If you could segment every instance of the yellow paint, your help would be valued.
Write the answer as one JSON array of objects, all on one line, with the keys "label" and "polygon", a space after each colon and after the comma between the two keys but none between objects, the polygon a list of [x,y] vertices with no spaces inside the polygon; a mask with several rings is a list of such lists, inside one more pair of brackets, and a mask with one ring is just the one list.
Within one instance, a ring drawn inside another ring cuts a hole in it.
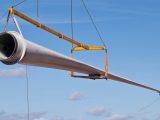
[{"label": "yellow paint", "polygon": [[76,47],[72,48],[73,51],[77,51],[90,50],[105,50],[105,47],[97,46],[88,46],[88,48],[86,49],[82,47]]}]

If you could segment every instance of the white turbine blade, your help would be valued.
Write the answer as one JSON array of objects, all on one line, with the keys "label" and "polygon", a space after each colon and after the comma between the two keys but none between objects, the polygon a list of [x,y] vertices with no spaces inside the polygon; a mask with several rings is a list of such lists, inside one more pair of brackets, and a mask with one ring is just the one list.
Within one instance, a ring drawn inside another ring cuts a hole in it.
[{"label": "white turbine blade", "polygon": [[134,82],[125,78],[119,77],[121,76],[114,75],[109,73],[108,78],[109,79],[116,81],[125,83],[136,86],[144,88],[150,90],[155,91],[159,93],[160,93],[160,90],[155,89],[144,85],[139,83]]},{"label": "white turbine blade", "polygon": [[[74,76],[77,77],[93,79],[102,79],[102,78],[106,79],[105,73],[106,72],[94,66],[92,66],[81,61],[74,59],[71,58],[61,54],[49,49],[36,44],[29,41],[25,39],[18,33],[13,31],[13,32],[4,33],[6,32],[0,33],[0,61],[1,61],[5,64],[16,64],[14,63],[26,64],[35,66],[46,67],[64,70],[72,71],[85,74],[89,75],[87,76]],[[109,79],[125,83],[140,87],[154,91],[160,93],[160,91],[150,87],[137,83],[121,77],[114,75],[109,73],[108,78]],[[15,48],[13,49],[6,51],[2,49],[3,47],[4,45],[6,49],[7,48]]]}]

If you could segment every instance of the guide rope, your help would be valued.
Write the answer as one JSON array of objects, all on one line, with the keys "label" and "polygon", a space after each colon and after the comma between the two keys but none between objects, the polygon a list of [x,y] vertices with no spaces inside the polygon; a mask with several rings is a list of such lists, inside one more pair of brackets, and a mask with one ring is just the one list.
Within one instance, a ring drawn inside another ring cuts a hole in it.
[{"label": "guide rope", "polygon": [[39,17],[39,0],[37,0],[37,17]]},{"label": "guide rope", "polygon": [[99,37],[101,42],[105,48],[105,76],[107,80],[108,76],[108,55],[106,43],[104,41],[98,28],[89,10],[84,0],[81,0],[82,3],[85,9],[85,10],[87,13],[92,23],[92,24],[96,31]]},{"label": "guide rope", "polygon": [[15,7],[16,7],[22,4],[28,0],[22,0],[22,1],[12,6]]},{"label": "guide rope", "polygon": [[138,114],[139,114],[152,106],[157,103],[160,102],[160,96],[159,96],[157,97],[153,100],[153,101],[146,105],[137,110],[136,112],[130,115],[130,116],[134,116]]},{"label": "guide rope", "polygon": [[[72,40],[74,37],[73,33],[74,34],[73,21],[73,0],[71,0],[71,12],[70,10],[71,14],[71,34]],[[73,47],[73,42],[72,45]]]},{"label": "guide rope", "polygon": [[30,120],[30,107],[29,94],[29,82],[28,69],[28,65],[26,63],[26,91],[27,105],[27,120]]},{"label": "guide rope", "polygon": [[10,16],[10,12],[8,12],[8,13],[5,26],[4,27],[4,31],[5,33],[9,22]]},{"label": "guide rope", "polygon": [[147,105],[146,105],[139,109],[136,113],[138,113],[142,112],[147,109],[149,108],[158,102],[159,102],[160,98],[160,96],[157,97],[157,98],[152,101],[152,102]]},{"label": "guide rope", "polygon": [[[71,23],[71,36],[72,40],[74,37],[74,33],[73,20],[73,0],[71,0],[71,7],[70,5],[71,9],[70,10],[71,14],[70,12],[71,17],[70,15],[71,19],[70,17]],[[70,58],[73,58],[73,50],[74,44],[72,42],[72,47],[70,55]],[[70,73],[70,76],[74,76],[74,72],[72,70]]]}]

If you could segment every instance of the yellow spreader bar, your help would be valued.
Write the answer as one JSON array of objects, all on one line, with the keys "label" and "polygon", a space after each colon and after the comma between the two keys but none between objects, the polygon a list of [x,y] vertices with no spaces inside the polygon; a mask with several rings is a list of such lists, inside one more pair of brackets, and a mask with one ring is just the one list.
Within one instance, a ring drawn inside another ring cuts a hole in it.
[{"label": "yellow spreader bar", "polygon": [[13,8],[9,8],[9,13],[12,14],[13,14],[19,17],[32,24],[52,34],[59,37],[60,38],[61,38],[67,41],[76,45],[78,46],[73,49],[74,50],[103,50],[107,49],[105,47],[97,46],[92,46],[80,43],[77,41],[64,35],[63,34],[56,31],[48,27],[33,19],[17,11]]},{"label": "yellow spreader bar", "polygon": [[[105,50],[105,47],[93,46],[89,46],[87,50],[101,50]],[[81,51],[86,50],[85,48],[81,47],[73,47],[72,50],[75,51]]]}]

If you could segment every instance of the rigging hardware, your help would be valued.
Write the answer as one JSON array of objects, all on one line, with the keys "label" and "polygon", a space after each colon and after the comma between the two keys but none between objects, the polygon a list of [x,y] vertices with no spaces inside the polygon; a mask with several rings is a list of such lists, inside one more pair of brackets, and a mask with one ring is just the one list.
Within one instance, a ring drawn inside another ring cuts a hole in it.
[{"label": "rigging hardware", "polygon": [[58,36],[58,37],[63,39],[76,45],[79,47],[86,49],[84,50],[89,50],[94,48],[96,47],[97,50],[105,50],[106,48],[100,46],[92,46],[81,43],[73,39],[66,36],[61,33],[54,30],[50,28],[35,20],[34,20],[31,18],[23,14],[18,11],[17,11],[13,8],[9,8],[9,13],[12,14],[13,14],[21,18],[34,25],[50,33],[56,35],[54,36]]},{"label": "rigging hardware", "polygon": [[[66,36],[59,32],[55,31],[55,30],[50,28],[35,20],[23,14],[16,10],[12,7],[13,8],[9,8],[9,15],[11,14],[15,15],[28,22],[48,32],[54,35],[59,37],[60,38],[69,42],[76,45],[76,47],[72,48],[72,53],[73,51],[92,50],[105,50],[106,54],[105,56],[106,56],[108,55],[107,54],[106,50],[107,50],[106,46],[92,46],[85,44],[79,42],[73,39]],[[106,80],[108,77],[108,61],[106,57],[105,64],[106,71],[105,76]],[[71,76],[73,77],[77,77],[73,74],[75,73],[71,71]],[[72,55],[71,56],[72,58]]]}]

